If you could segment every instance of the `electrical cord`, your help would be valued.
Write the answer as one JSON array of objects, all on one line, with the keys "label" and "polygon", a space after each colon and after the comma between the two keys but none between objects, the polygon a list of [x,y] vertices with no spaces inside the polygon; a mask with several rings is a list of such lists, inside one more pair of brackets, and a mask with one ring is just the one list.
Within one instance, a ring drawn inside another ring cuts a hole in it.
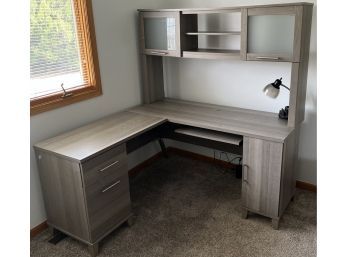
[{"label": "electrical cord", "polygon": [[[223,153],[225,155],[228,162],[228,163],[232,164],[236,164],[232,162],[235,161],[233,160],[239,159],[239,165],[241,164],[242,158],[241,156],[237,156],[231,159],[230,158],[227,152],[223,151],[218,151],[220,152],[219,157],[218,159],[217,156],[215,149],[214,151],[214,163],[217,159],[218,160],[222,161],[222,157]],[[225,169],[220,167],[220,170],[223,172],[221,173],[225,173],[230,169]]]}]

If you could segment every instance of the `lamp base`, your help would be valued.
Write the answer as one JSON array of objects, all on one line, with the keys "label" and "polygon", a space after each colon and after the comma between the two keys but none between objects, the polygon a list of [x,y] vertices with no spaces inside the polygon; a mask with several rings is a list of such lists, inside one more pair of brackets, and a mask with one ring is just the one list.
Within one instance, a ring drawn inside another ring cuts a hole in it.
[{"label": "lamp base", "polygon": [[288,116],[289,106],[285,106],[285,108],[282,108],[279,112],[278,116],[280,119],[284,119],[287,120],[288,118]]}]

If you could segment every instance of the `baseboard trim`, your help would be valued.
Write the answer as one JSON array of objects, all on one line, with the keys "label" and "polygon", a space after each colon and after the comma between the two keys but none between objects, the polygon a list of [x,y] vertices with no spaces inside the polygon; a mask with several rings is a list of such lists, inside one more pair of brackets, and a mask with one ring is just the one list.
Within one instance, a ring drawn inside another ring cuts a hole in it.
[{"label": "baseboard trim", "polygon": [[309,190],[307,191],[315,192],[316,194],[317,190],[317,186],[306,182],[300,181],[297,180],[296,183],[296,187],[300,189]]},{"label": "baseboard trim", "polygon": [[39,234],[48,228],[47,221],[45,221],[41,223],[30,230],[30,237],[31,239]]}]

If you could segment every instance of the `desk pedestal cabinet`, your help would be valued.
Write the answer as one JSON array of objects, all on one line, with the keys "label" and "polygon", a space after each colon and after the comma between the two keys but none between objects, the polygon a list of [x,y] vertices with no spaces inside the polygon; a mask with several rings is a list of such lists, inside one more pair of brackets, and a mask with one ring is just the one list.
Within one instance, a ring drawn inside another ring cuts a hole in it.
[{"label": "desk pedestal cabinet", "polygon": [[295,190],[295,175],[292,169],[293,158],[292,149],[294,145],[292,134],[288,138],[284,143],[273,142],[256,138],[244,137],[243,150],[243,169],[242,196],[243,210],[242,217],[247,218],[249,211],[263,215],[272,218],[272,225],[277,230],[279,225],[279,220],[287,204],[294,194]]},{"label": "desk pedestal cabinet", "polygon": [[47,221],[49,226],[77,239],[82,241],[89,245],[89,249],[92,255],[98,254],[98,242],[109,233],[122,223],[129,220],[131,223],[131,210],[126,151],[124,143],[111,149],[95,157],[84,162],[79,162],[65,158],[51,153],[36,149],[37,162],[40,170],[40,176],[47,216]]}]

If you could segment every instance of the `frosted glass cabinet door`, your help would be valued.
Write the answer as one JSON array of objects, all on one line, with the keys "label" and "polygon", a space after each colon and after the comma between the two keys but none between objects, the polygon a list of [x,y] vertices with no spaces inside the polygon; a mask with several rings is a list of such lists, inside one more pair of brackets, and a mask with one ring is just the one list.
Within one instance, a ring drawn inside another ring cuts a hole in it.
[{"label": "frosted glass cabinet door", "polygon": [[179,13],[177,12],[140,12],[141,26],[141,41],[143,53],[152,55],[171,56],[180,56],[180,50]]},{"label": "frosted glass cabinet door", "polygon": [[247,24],[247,60],[279,61],[292,61],[294,62],[299,61],[299,49],[297,49],[298,45],[296,44],[300,37],[299,32],[295,30],[298,20],[298,10],[294,7],[275,7],[273,8],[256,8],[248,9]]}]

